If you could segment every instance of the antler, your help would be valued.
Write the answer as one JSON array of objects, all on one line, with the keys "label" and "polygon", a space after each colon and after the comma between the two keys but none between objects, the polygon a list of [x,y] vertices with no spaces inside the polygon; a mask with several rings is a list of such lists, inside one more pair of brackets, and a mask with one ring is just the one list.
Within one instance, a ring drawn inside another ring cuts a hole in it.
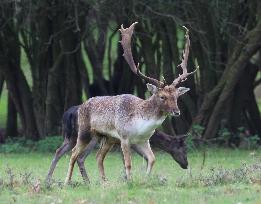
[{"label": "antler", "polygon": [[182,61],[181,64],[178,65],[178,67],[181,67],[183,73],[176,78],[173,82],[173,83],[171,84],[175,86],[181,82],[185,81],[189,75],[190,75],[196,72],[198,68],[198,65],[196,68],[193,72],[189,72],[188,74],[187,69],[187,65],[189,52],[190,42],[189,35],[189,31],[184,25],[183,27],[186,31],[185,37],[186,39],[185,49],[183,51]]},{"label": "antler", "polygon": [[136,66],[134,61],[131,49],[131,40],[134,28],[134,26],[139,22],[135,22],[128,28],[124,29],[122,24],[121,27],[119,30],[121,33],[122,38],[120,42],[122,46],[124,51],[123,55],[126,61],[130,67],[132,71],[133,72],[140,77],[146,81],[158,87],[164,87],[165,85],[163,82],[159,81],[158,80],[147,76],[140,72],[139,68],[139,64]]}]

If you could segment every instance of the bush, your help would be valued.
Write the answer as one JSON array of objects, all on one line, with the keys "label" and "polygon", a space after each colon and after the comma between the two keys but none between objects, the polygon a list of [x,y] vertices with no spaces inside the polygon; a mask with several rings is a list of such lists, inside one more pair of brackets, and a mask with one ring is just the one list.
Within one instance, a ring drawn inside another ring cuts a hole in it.
[{"label": "bush", "polygon": [[35,150],[41,152],[54,152],[60,145],[61,147],[62,141],[63,143],[63,138],[60,136],[53,136],[51,137],[47,137],[37,142],[35,146]]},{"label": "bush", "polygon": [[8,139],[5,144],[0,145],[0,153],[18,153],[37,152],[42,152],[44,153],[49,152],[53,152],[62,144],[63,140],[64,139],[60,136],[49,136],[51,137],[47,137],[38,141],[26,140],[23,138],[16,138]]},{"label": "bush", "polygon": [[230,147],[244,149],[255,149],[260,147],[260,138],[257,134],[255,135],[251,135],[250,131],[244,127],[239,127],[236,131],[232,132],[227,128],[223,128],[219,129],[217,136],[209,139],[202,138],[202,135],[204,131],[204,127],[203,127],[199,125],[193,125],[189,133],[187,134],[188,136],[186,142],[188,150],[193,150],[198,149],[204,145],[213,145],[221,147]]}]

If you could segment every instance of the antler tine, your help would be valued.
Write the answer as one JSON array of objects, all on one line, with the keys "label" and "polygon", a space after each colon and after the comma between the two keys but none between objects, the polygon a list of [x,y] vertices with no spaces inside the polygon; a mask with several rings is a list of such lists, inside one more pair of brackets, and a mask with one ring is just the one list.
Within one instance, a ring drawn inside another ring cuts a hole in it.
[{"label": "antler tine", "polygon": [[136,66],[134,61],[131,49],[131,40],[133,32],[135,25],[139,22],[134,22],[129,28],[125,28],[125,30],[122,24],[121,27],[119,30],[121,32],[121,36],[122,38],[120,42],[122,46],[124,51],[123,55],[126,61],[130,67],[132,71],[133,72],[140,77],[146,81],[158,87],[163,87],[165,84],[163,82],[159,81],[158,80],[147,76],[140,72],[139,67],[139,62],[137,66]]},{"label": "antler tine", "polygon": [[196,72],[198,68],[198,65],[195,70],[191,72],[187,72],[187,65],[189,53],[190,44],[189,33],[189,29],[184,26],[182,27],[186,30],[185,37],[186,41],[182,56],[182,63],[177,66],[182,68],[182,74],[177,77],[173,82],[172,85],[176,86],[178,84],[186,80],[188,76]]}]

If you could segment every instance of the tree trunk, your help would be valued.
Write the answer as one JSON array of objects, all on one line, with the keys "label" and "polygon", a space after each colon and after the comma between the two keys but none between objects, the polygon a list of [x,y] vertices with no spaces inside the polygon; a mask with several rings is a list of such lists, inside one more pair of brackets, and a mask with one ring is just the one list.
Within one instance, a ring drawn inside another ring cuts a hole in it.
[{"label": "tree trunk", "polygon": [[[162,47],[163,65],[163,75],[167,83],[167,84],[171,84],[173,82],[174,78],[174,76],[172,64],[173,57],[172,49],[169,37],[167,30],[167,25],[166,27],[164,24],[163,29],[166,32],[162,32]],[[173,38],[176,39],[176,35],[174,35]],[[174,34],[176,34],[175,32]],[[176,54],[178,54],[177,52]]]},{"label": "tree trunk", "polygon": [[[36,140],[39,138],[37,128],[36,126],[34,113],[31,93],[25,77],[23,74],[21,69],[10,64],[9,63],[10,67],[6,65],[2,67],[2,70],[4,74],[6,80],[7,88],[18,112],[21,119],[22,126],[23,130],[23,134],[26,138]],[[13,82],[15,81],[16,83]]]},{"label": "tree trunk", "polygon": [[160,77],[160,71],[161,71],[160,67],[157,67],[155,56],[155,50],[154,45],[152,39],[153,39],[153,35],[148,31],[147,31],[142,27],[137,27],[137,31],[138,31],[144,34],[139,36],[139,37],[141,45],[142,55],[143,56],[146,67],[146,75],[147,75],[153,78],[159,79]]},{"label": "tree trunk", "polygon": [[76,51],[71,54],[66,55],[65,59],[66,79],[66,86],[65,101],[65,105],[64,109],[66,110],[70,107],[74,105],[79,105],[82,101],[82,93],[81,74],[80,75],[81,70],[80,70],[83,63],[82,61],[81,44],[82,43],[77,40],[78,36],[72,32],[74,31],[67,31],[69,32],[67,37],[65,37],[64,46],[65,52],[69,52],[73,50],[77,49]]},{"label": "tree trunk", "polygon": [[258,135],[261,140],[261,128],[260,124],[261,124],[260,112],[258,106],[256,102],[255,96],[253,91],[252,89],[249,93],[248,104],[246,108],[246,110],[247,114],[246,114],[249,118],[250,133],[253,135]]},{"label": "tree trunk", "polygon": [[[103,61],[105,52],[107,36],[107,32],[108,20],[106,19],[101,19],[97,18],[95,22],[98,30],[98,35],[99,36],[95,36],[97,33],[93,31],[91,31],[92,27],[93,26],[89,23],[91,22],[86,22],[89,35],[85,38],[84,43],[84,47],[86,52],[88,56],[92,67],[93,75],[93,83],[97,84],[99,89],[101,93],[101,95],[108,95],[108,90],[105,84],[104,85],[103,68]],[[93,11],[89,13],[91,14],[89,15],[96,15],[98,14]]]},{"label": "tree trunk", "polygon": [[18,33],[19,33],[16,29],[13,17],[13,13],[14,11],[13,6],[15,6],[11,3],[6,5],[8,7],[2,10],[6,13],[0,13],[0,18],[6,22],[0,31],[0,58],[1,70],[0,70],[4,77],[6,82],[7,88],[11,97],[20,116],[23,129],[23,134],[27,138],[35,140],[39,138],[38,136],[38,132],[35,121],[35,117],[33,109],[33,102],[31,92],[29,86],[23,73],[20,66],[20,46]]},{"label": "tree trunk", "polygon": [[[123,52],[120,43],[118,46],[118,56],[115,62],[114,67],[114,72],[112,78],[113,87],[114,91],[114,94],[118,94],[133,93],[135,84],[135,77],[137,77],[131,70],[122,55]],[[136,79],[139,80],[141,79]]]},{"label": "tree trunk", "polygon": [[51,135],[56,135],[60,133],[61,122],[61,118],[63,111],[63,104],[64,104],[62,100],[63,98],[60,91],[60,85],[63,81],[59,79],[62,77],[61,71],[62,65],[61,63],[63,58],[62,54],[58,55],[60,56],[57,56],[56,60],[53,65],[54,66],[49,69],[48,79],[47,90],[46,102],[45,129],[45,134],[46,136]]},{"label": "tree trunk", "polygon": [[2,92],[3,88],[4,82],[4,77],[2,73],[0,71],[0,99],[1,97]]},{"label": "tree trunk", "polygon": [[8,96],[8,108],[7,117],[6,128],[5,135],[8,137],[16,137],[18,135],[17,124],[17,112],[15,106],[11,97],[9,93]]},{"label": "tree trunk", "polygon": [[[247,34],[245,38],[242,42],[242,45],[237,46],[234,51],[234,54],[232,58],[233,61],[227,65],[228,71],[225,71],[226,75],[223,75],[225,79],[224,86],[221,91],[220,95],[215,94],[219,86],[219,83],[210,94],[213,94],[214,96],[207,104],[209,105],[213,105],[213,108],[210,114],[209,120],[208,120],[205,133],[204,132],[204,137],[208,138],[216,135],[223,112],[225,105],[236,85],[238,81],[242,75],[247,63],[250,59],[257,51],[261,45],[261,20],[259,20],[257,26]],[[213,98],[217,98],[219,95],[218,100],[214,102]]]},{"label": "tree trunk", "polygon": [[28,42],[33,42],[26,46],[30,48],[31,56],[29,54],[29,59],[31,58],[30,65],[32,74],[33,88],[32,86],[33,102],[33,106],[35,113],[36,117],[36,121],[40,136],[45,137],[46,133],[45,129],[46,123],[45,119],[46,113],[46,106],[47,90],[48,76],[49,68],[53,66],[52,45],[54,39],[52,23],[52,11],[51,7],[58,8],[51,5],[49,1],[40,1],[35,5],[36,9],[34,14],[36,19],[30,22],[30,29],[29,38]]}]

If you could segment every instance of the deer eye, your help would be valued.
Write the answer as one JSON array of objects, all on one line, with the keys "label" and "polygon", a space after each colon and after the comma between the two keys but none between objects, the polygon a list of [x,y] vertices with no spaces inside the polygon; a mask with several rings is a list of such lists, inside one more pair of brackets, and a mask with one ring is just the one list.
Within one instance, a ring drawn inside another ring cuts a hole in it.
[{"label": "deer eye", "polygon": [[161,100],[165,100],[167,98],[165,96],[161,96],[160,98]]}]

